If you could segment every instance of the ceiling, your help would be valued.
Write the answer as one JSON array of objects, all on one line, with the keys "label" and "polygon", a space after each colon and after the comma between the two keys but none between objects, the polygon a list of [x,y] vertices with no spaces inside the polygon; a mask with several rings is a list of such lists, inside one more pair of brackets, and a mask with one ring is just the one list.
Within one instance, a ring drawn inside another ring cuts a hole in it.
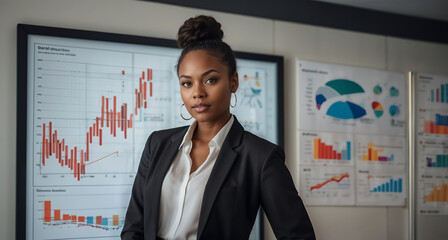
[{"label": "ceiling", "polygon": [[448,0],[315,0],[318,1],[349,6],[363,8],[385,12],[430,19],[443,21],[448,22]]}]

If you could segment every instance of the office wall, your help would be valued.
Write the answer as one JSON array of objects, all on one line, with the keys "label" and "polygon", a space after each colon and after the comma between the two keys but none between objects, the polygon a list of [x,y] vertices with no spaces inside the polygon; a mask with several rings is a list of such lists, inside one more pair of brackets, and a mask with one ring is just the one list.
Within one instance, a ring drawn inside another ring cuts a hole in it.
[{"label": "office wall", "polygon": [[[15,132],[16,124],[16,24],[20,23],[109,32],[174,39],[178,28],[187,18],[200,14],[212,15],[222,23],[226,41],[236,50],[250,52],[281,55],[285,56],[285,148],[287,156],[287,164],[294,176],[296,172],[297,161],[295,132],[296,126],[295,119],[297,112],[295,86],[296,88],[294,62],[295,58],[332,63],[343,64],[403,72],[411,70],[441,74],[448,74],[448,45],[394,38],[390,37],[345,31],[286,22],[161,4],[128,0],[42,0],[38,1],[16,0],[0,0],[0,181],[0,239],[15,239],[15,198],[16,166],[15,162],[16,140]],[[309,212],[319,239],[408,239],[408,207],[308,207]],[[266,224],[265,239],[275,239],[269,226]]]}]

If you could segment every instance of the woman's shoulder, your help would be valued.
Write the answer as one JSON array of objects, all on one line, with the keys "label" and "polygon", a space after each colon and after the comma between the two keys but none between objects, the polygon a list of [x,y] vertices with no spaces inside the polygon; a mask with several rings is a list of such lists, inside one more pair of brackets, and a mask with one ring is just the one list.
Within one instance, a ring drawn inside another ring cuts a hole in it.
[{"label": "woman's shoulder", "polygon": [[183,127],[178,127],[160,130],[159,130],[152,132],[148,138],[148,141],[163,143],[164,141],[171,140],[174,138],[181,137],[183,137],[188,128],[188,126],[181,126]]},{"label": "woman's shoulder", "polygon": [[245,130],[242,139],[242,144],[247,146],[248,148],[253,149],[261,153],[267,153],[271,152],[275,150],[283,151],[283,148],[276,144],[269,141],[250,132]]}]

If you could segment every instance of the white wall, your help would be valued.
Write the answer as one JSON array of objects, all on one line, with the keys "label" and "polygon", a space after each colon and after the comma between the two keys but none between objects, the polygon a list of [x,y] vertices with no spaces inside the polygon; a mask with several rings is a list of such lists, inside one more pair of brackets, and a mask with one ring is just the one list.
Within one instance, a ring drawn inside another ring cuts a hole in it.
[{"label": "white wall", "polygon": [[[15,239],[15,187],[16,167],[15,160],[16,97],[16,24],[20,23],[109,32],[174,39],[178,28],[187,18],[201,14],[212,15],[222,23],[226,41],[236,50],[250,52],[281,55],[285,56],[285,148],[287,156],[287,165],[295,176],[297,163],[295,131],[296,127],[295,118],[297,113],[294,58],[404,72],[411,70],[448,75],[448,45],[401,39],[391,37],[352,32],[252,17],[147,2],[124,0],[42,0],[38,1],[16,0],[0,0],[0,138],[0,239]],[[368,207],[307,207],[319,239],[408,239],[407,208]],[[266,227],[265,239],[275,239],[270,229]]]}]

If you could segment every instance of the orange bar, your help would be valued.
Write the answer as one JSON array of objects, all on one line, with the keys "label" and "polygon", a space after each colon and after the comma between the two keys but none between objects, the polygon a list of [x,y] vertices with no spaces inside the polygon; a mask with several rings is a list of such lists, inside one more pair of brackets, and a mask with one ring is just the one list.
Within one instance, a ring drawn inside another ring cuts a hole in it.
[{"label": "orange bar", "polygon": [[89,127],[89,143],[92,143],[92,135],[93,131],[92,127]]},{"label": "orange bar", "polygon": [[314,141],[314,159],[319,159],[319,153],[318,155],[319,151],[319,140],[321,139],[315,138]]},{"label": "orange bar", "polygon": [[102,96],[101,112],[101,127],[103,127],[104,123],[104,102],[105,98],[106,97]]},{"label": "orange bar", "polygon": [[117,117],[116,115],[117,123],[117,128],[120,129],[121,129],[121,118],[122,120],[121,116],[121,112],[117,112]]},{"label": "orange bar", "polygon": [[52,122],[49,122],[49,154],[51,157],[52,153]]},{"label": "orange bar", "polygon": [[98,136],[99,132],[99,117],[96,117],[96,128],[94,129],[96,129],[95,133],[97,133],[94,135]]},{"label": "orange bar", "polygon": [[135,115],[139,114],[137,112],[138,98],[138,92],[136,88],[135,90],[136,101],[135,104]]},{"label": "orange bar", "polygon": [[113,215],[113,226],[118,226],[119,224],[119,215]]},{"label": "orange bar", "polygon": [[102,216],[96,216],[96,224],[98,225],[102,225]]},{"label": "orange bar", "polygon": [[77,171],[78,169],[77,174],[77,180],[80,181],[80,177],[81,167],[79,166],[81,166],[79,162],[77,165]]},{"label": "orange bar", "polygon": [[61,211],[59,210],[54,210],[54,221],[60,221],[61,219]]},{"label": "orange bar", "polygon": [[44,222],[51,222],[51,201],[44,201]]},{"label": "orange bar", "polygon": [[122,75],[125,75],[125,71],[123,69],[122,71]]},{"label": "orange bar", "polygon": [[124,128],[124,136],[126,140],[127,138],[127,130],[128,126],[127,122],[128,124],[127,115],[127,105],[125,102],[124,107],[124,116],[125,116],[123,125],[125,125]]},{"label": "orange bar", "polygon": [[85,151],[81,150],[81,166],[84,162],[84,152]]},{"label": "orange bar", "polygon": [[150,88],[150,97],[152,97],[153,93],[152,95],[153,91],[153,89],[152,80],[149,84]]},{"label": "orange bar", "polygon": [[69,162],[69,166],[72,171],[73,169],[73,165],[74,153],[73,149],[70,150],[71,154],[71,157]]},{"label": "orange bar", "polygon": [[78,172],[77,165],[78,167],[77,160],[77,147],[74,147],[74,163],[73,161],[74,167],[73,165],[74,169],[74,176],[76,179],[77,175],[77,170]]},{"label": "orange bar", "polygon": [[117,114],[116,109],[116,96],[114,96],[113,101],[113,119],[114,117],[113,122],[113,136],[116,137],[116,119],[115,119],[117,115],[115,114]]},{"label": "orange bar", "polygon": [[53,151],[56,155],[57,157],[57,143],[56,145],[57,141],[57,130],[53,131],[55,132],[54,134],[53,145],[54,149],[53,147]]},{"label": "orange bar", "polygon": [[65,165],[69,164],[68,163],[68,146],[65,146]]},{"label": "orange bar", "polygon": [[85,222],[85,217],[83,216],[79,216],[78,218],[78,222]]},{"label": "orange bar", "polygon": [[147,82],[144,82],[144,88],[143,86],[144,92],[143,90],[144,94],[143,94],[145,101],[147,97],[146,98],[147,92]]},{"label": "orange bar", "polygon": [[142,93],[142,78],[139,78],[139,93]]},{"label": "orange bar", "polygon": [[71,218],[72,222],[76,222],[77,220],[77,216],[76,215],[72,215]]},{"label": "orange bar", "polygon": [[147,107],[147,102],[145,100],[144,105],[145,110]]},{"label": "orange bar", "polygon": [[42,160],[42,165],[45,166],[46,150],[45,152],[46,148],[46,144],[45,141],[46,143],[45,132],[45,123],[43,123],[43,128],[42,126],[43,131],[42,136],[43,134],[42,146],[42,150],[41,155],[42,159],[41,162]]},{"label": "orange bar", "polygon": [[132,128],[132,122],[133,116],[131,113],[129,123],[129,128]]},{"label": "orange bar", "polygon": [[99,145],[102,146],[102,129],[98,130],[100,131],[99,134],[100,132],[99,137]]},{"label": "orange bar", "polygon": [[70,215],[68,214],[63,214],[63,220],[70,220]]},{"label": "orange bar", "polygon": [[106,98],[106,119],[107,117],[106,122],[106,126],[109,127],[109,100],[110,99]]},{"label": "orange bar", "polygon": [[86,153],[87,157],[86,155],[86,161],[89,161],[89,145],[88,138],[89,140],[89,136],[87,133],[86,138],[87,138],[86,149]]},{"label": "orange bar", "polygon": [[148,67],[147,72],[147,78],[148,82],[150,80],[152,80],[152,69],[149,69]]},{"label": "orange bar", "polygon": [[142,71],[142,77],[140,78],[145,79],[145,71]]},{"label": "orange bar", "polygon": [[46,159],[48,159],[50,154],[50,148],[49,139],[46,139],[45,142],[46,150],[45,154],[46,152]]},{"label": "orange bar", "polygon": [[121,131],[124,131],[124,124],[125,126],[124,121],[124,105],[122,105],[121,108],[121,112],[120,116],[121,115],[120,119]]}]

